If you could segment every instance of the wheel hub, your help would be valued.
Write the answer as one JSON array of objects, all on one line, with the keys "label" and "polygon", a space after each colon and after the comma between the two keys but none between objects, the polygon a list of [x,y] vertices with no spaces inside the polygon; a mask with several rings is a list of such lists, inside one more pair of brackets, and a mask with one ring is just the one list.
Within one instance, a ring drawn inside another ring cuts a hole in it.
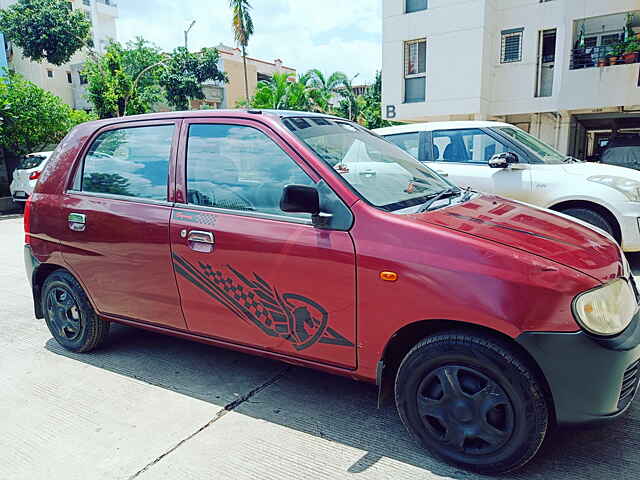
[{"label": "wheel hub", "polygon": [[498,383],[474,368],[458,365],[447,365],[438,368],[427,375],[420,384],[417,393],[417,403],[418,411],[428,434],[446,447],[460,453],[476,455],[487,454],[497,451],[509,440],[514,429],[514,416],[512,404],[506,393]]},{"label": "wheel hub", "polygon": [[74,340],[81,334],[81,317],[79,308],[72,294],[66,288],[60,287],[56,287],[49,290],[46,300],[46,307],[49,320],[53,328],[59,336],[69,340]]}]

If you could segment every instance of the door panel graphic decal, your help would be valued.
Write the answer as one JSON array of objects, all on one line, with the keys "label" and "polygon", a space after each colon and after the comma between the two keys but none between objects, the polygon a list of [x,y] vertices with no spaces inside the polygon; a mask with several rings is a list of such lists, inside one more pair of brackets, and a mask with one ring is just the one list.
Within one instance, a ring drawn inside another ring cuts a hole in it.
[{"label": "door panel graphic decal", "polygon": [[290,342],[298,352],[318,343],[351,347],[355,345],[328,325],[329,317],[328,313],[321,305],[306,297],[292,293],[281,294],[254,272],[251,280],[228,264],[217,271],[210,265],[199,262],[197,267],[180,256],[173,253],[173,263],[176,272],[213,299],[223,305],[240,319],[255,326],[268,336],[282,338]]}]

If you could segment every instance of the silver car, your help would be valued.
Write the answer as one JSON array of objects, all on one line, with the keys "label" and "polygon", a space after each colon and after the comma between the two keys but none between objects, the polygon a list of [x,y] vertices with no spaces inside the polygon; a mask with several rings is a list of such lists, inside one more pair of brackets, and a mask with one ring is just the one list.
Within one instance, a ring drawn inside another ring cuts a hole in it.
[{"label": "silver car", "polygon": [[39,152],[27,155],[21,160],[18,166],[13,173],[13,179],[10,185],[10,189],[14,202],[25,202],[32,193],[34,188],[43,169],[52,152]]}]

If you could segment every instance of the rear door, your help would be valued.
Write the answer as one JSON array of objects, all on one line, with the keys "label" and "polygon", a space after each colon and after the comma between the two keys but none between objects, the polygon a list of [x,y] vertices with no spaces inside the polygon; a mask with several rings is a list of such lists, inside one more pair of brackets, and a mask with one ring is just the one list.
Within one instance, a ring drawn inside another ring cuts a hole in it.
[{"label": "rear door", "polygon": [[176,328],[185,328],[172,265],[169,238],[169,223],[172,209],[169,194],[173,169],[171,159],[177,145],[179,120],[158,122],[138,122],[111,126],[102,129],[91,139],[76,173],[73,187],[66,192],[62,201],[63,218],[58,219],[67,225],[61,237],[64,259],[83,285],[101,313],[133,320]]},{"label": "rear door", "polygon": [[432,133],[433,162],[427,164],[436,171],[444,171],[449,180],[461,187],[470,187],[481,192],[492,193],[525,201],[529,198],[531,190],[531,177],[528,163],[524,163],[513,168],[497,169],[489,167],[488,162],[493,155],[514,150],[510,146],[498,138],[481,129],[471,128],[467,129],[437,130]]},{"label": "rear door", "polygon": [[257,121],[230,119],[197,119],[184,122],[177,185],[186,200],[183,205],[176,205],[171,224],[173,259],[186,320],[190,331],[230,342],[350,368],[356,367],[355,326],[355,256],[353,243],[348,232],[316,229],[307,214],[289,214],[281,211],[279,205],[283,187],[288,184],[316,185],[319,178],[271,129]]}]

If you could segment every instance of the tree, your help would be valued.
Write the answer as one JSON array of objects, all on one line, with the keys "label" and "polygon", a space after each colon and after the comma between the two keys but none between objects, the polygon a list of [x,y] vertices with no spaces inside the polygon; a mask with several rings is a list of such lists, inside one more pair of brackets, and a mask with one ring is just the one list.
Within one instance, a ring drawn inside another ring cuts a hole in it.
[{"label": "tree", "polygon": [[185,47],[178,47],[162,66],[159,81],[160,85],[165,88],[167,101],[178,110],[185,110],[189,108],[189,100],[194,99],[204,99],[205,97],[201,84],[206,81],[212,81],[227,82],[227,75],[218,69],[219,55],[217,50],[213,48],[205,48],[198,54],[190,53]]},{"label": "tree", "polygon": [[162,99],[162,92],[158,84],[158,74],[155,70],[164,58],[157,47],[141,38],[137,39],[123,47],[118,42],[113,42],[108,45],[104,55],[87,60],[81,74],[87,79],[87,98],[100,118],[109,118],[127,115],[146,113],[151,111],[152,105]]},{"label": "tree", "polygon": [[254,26],[249,11],[251,7],[248,0],[228,0],[233,13],[232,22],[236,43],[241,47],[243,60],[245,89],[245,100],[249,100],[249,94],[246,59],[246,49],[250,38],[254,32]]},{"label": "tree", "polygon": [[248,106],[255,108],[296,110],[301,111],[323,111],[323,98],[314,90],[308,87],[302,76],[299,80],[292,79],[287,73],[275,73],[270,81],[262,81],[258,83],[255,96],[248,102]]},{"label": "tree", "polygon": [[361,121],[363,126],[370,129],[382,128],[385,127],[398,124],[397,122],[393,122],[383,119],[382,114],[382,76],[380,71],[377,71],[374,83],[369,87],[364,96],[364,106],[361,112]]},{"label": "tree", "polygon": [[58,143],[70,129],[79,123],[95,118],[84,112],[74,110],[62,102],[60,98],[44,90],[15,73],[11,73],[7,76],[0,78],[0,116],[0,149],[2,149],[9,173],[15,168],[19,159],[26,154],[44,149],[48,145]]},{"label": "tree", "polygon": [[81,10],[73,10],[70,2],[66,0],[19,0],[16,4],[0,11],[0,30],[9,39],[22,49],[25,56],[36,62],[44,60],[56,65],[61,65],[68,62],[75,52],[86,46],[91,46],[91,23]]},{"label": "tree", "polygon": [[325,111],[330,111],[330,103],[332,98],[340,87],[345,87],[348,82],[347,75],[339,71],[333,73],[327,77],[319,69],[309,69],[301,78],[301,82],[305,83],[306,86],[317,91],[319,100],[321,98],[324,104],[323,106]]}]

